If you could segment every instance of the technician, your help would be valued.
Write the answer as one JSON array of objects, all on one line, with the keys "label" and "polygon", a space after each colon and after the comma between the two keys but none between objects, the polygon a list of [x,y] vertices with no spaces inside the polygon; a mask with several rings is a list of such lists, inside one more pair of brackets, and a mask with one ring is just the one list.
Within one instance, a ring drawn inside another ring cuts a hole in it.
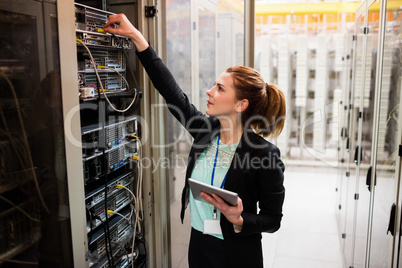
[{"label": "technician", "polygon": [[[140,32],[132,25],[124,14],[110,15],[104,30],[110,33],[130,37],[136,46],[138,57],[156,88],[166,101],[171,112],[195,139],[189,155],[186,176],[186,181],[182,196],[181,220],[183,221],[185,209],[190,202],[191,234],[188,256],[189,268],[263,267],[263,259],[261,239],[261,232],[273,233],[280,228],[285,189],[283,185],[284,175],[284,166],[280,158],[280,150],[262,137],[278,136],[283,128],[286,112],[285,98],[282,92],[277,86],[265,83],[257,71],[251,68],[240,66],[230,67],[218,77],[213,87],[206,92],[208,96],[206,115],[193,106],[186,95],[177,84],[171,73]],[[238,193],[239,198],[237,206],[230,206],[216,195],[202,194],[202,198],[209,203],[195,200],[189,188],[188,177],[200,181]],[[116,29],[112,28],[113,24],[120,26]]]}]

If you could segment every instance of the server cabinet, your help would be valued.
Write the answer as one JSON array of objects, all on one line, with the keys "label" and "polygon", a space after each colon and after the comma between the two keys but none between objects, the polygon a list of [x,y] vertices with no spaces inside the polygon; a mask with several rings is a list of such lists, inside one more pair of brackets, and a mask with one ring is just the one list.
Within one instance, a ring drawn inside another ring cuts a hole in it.
[{"label": "server cabinet", "polygon": [[[10,2],[0,1],[1,22],[4,28],[1,33],[0,52],[0,86],[1,90],[0,157],[0,264],[5,267],[19,267],[23,265],[61,267],[69,267],[73,266],[68,190],[65,151],[65,140],[63,122],[62,96],[58,47],[57,21],[55,15],[56,5],[52,3],[45,3],[41,1],[18,0]],[[46,56],[50,54],[54,57],[50,60]]]},{"label": "server cabinet", "polygon": [[127,267],[133,262],[135,267],[144,266],[146,257],[142,217],[142,171],[140,163],[142,159],[141,140],[141,123],[138,113],[138,105],[141,93],[133,71],[133,65],[128,55],[133,47],[133,43],[129,38],[108,34],[103,29],[111,12],[83,4],[75,3],[75,30],[77,46],[77,55],[78,83],[80,98],[81,135],[82,147],[82,164],[85,194],[85,203],[83,207],[86,211],[88,249],[86,253],[90,267]]},{"label": "server cabinet", "polygon": [[[153,26],[152,19],[145,19],[145,1],[91,1],[82,0],[59,3],[58,8],[64,7],[73,10],[62,19],[62,25],[69,25],[67,30],[70,35],[66,41],[69,45],[64,63],[74,65],[65,69],[67,78],[75,82],[74,88],[80,89],[81,97],[75,96],[71,103],[78,102],[69,109],[75,112],[71,119],[78,118],[74,125],[80,151],[66,155],[79,158],[71,160],[78,164],[81,178],[72,189],[82,188],[82,200],[71,200],[82,215],[71,222],[77,225],[71,230],[79,232],[84,231],[83,237],[73,241],[74,257],[81,261],[84,252],[86,265],[93,267],[124,267],[128,266],[141,267],[145,265],[158,267],[162,265],[155,256],[165,254],[168,249],[160,249],[164,244],[155,242],[162,240],[166,226],[155,226],[156,221],[163,218],[165,212],[159,213],[154,196],[154,187],[162,176],[152,179],[157,175],[164,175],[157,167],[142,168],[144,161],[149,164],[155,157],[151,142],[157,140],[163,128],[151,120],[151,107],[153,99],[150,95],[149,82],[145,77],[142,68],[137,68],[138,64],[131,41],[120,36],[109,35],[102,31],[103,26],[112,11],[119,13],[124,12],[133,24],[137,26],[154,45],[154,40],[149,37]],[[63,87],[63,94],[72,86]],[[162,234],[155,234],[157,228],[162,230]],[[61,8],[59,15],[66,12]],[[153,132],[150,126],[159,131]],[[137,84],[135,78],[140,78]]]},{"label": "server cabinet", "polygon": [[341,191],[346,191],[345,217],[342,235],[345,267],[351,266],[355,261],[355,259],[361,259],[361,254],[355,252],[356,244],[360,247],[362,237],[356,235],[359,230],[357,223],[359,215],[359,197],[360,177],[361,157],[355,158],[355,155],[361,155],[361,145],[362,135],[361,131],[363,118],[358,115],[363,113],[363,106],[360,100],[364,101],[362,97],[365,79],[362,79],[365,71],[366,53],[364,49],[365,40],[363,30],[367,16],[365,13],[365,6],[363,5],[356,11],[356,22],[353,37],[354,46],[353,55],[353,73],[352,86],[350,98],[350,106],[349,113],[350,120],[349,129],[349,160],[354,161],[354,165],[349,163],[349,169],[346,173],[346,187]]},{"label": "server cabinet", "polygon": [[347,226],[350,231],[351,221],[353,217],[353,211],[348,205],[351,201],[351,197],[354,187],[354,182],[351,178],[351,172],[354,168],[353,165],[354,165],[350,149],[353,135],[349,134],[353,132],[353,115],[352,111],[351,98],[354,94],[353,87],[354,81],[354,77],[350,75],[355,63],[356,39],[354,38],[355,32],[355,26],[349,27],[345,33],[345,51],[344,58],[347,59],[344,68],[344,81],[342,84],[342,88],[343,96],[340,108],[343,112],[342,124],[339,133],[340,137],[338,142],[339,146],[339,160],[338,171],[339,177],[337,185],[338,205],[337,210],[338,214],[338,223],[340,232],[341,246],[345,256],[344,261],[346,261],[346,248],[350,245],[350,241],[347,235]]},{"label": "server cabinet", "polygon": [[139,104],[142,95],[133,70],[136,65],[132,41],[124,37],[107,34],[101,30],[111,12],[70,1],[47,1],[18,0],[0,2],[1,22],[6,31],[2,31],[0,45],[0,260],[1,267],[41,266],[46,267],[143,267],[147,259],[144,232],[142,200],[142,172],[140,161],[142,156],[140,111]]},{"label": "server cabinet", "polygon": [[[398,147],[396,142],[397,138],[398,126],[393,114],[398,108],[400,97],[400,88],[398,88],[398,77],[397,70],[401,67],[400,63],[394,60],[397,51],[394,47],[399,41],[393,35],[398,27],[394,27],[400,24],[397,17],[399,7],[395,10],[389,9],[393,1],[372,3],[368,10],[369,16],[374,20],[368,23],[372,25],[371,30],[378,32],[378,39],[373,50],[373,55],[376,55],[376,68],[373,68],[375,79],[374,91],[370,103],[373,103],[372,110],[374,115],[372,119],[372,130],[370,134],[372,142],[370,167],[366,177],[366,191],[370,193],[370,201],[368,205],[369,213],[368,215],[365,262],[365,267],[395,267],[392,260],[394,252],[393,242],[394,238],[390,235],[384,232],[384,228],[389,224],[390,218],[389,214],[396,200],[397,187],[396,164]],[[394,234],[394,230],[389,231]],[[392,122],[389,115],[391,115]]]},{"label": "server cabinet", "polygon": [[401,19],[400,12],[400,2],[396,1],[364,1],[356,13],[355,31],[353,38],[355,45],[352,53],[354,62],[352,70],[352,87],[350,93],[350,105],[349,113],[350,123],[347,130],[349,140],[346,147],[349,152],[349,160],[346,165],[346,172],[342,178],[343,186],[341,192],[346,194],[346,198],[342,205],[341,221],[342,231],[344,262],[344,267],[398,267],[400,240],[400,166],[399,148],[401,133],[398,112],[401,99],[399,50],[400,39],[399,35]]}]

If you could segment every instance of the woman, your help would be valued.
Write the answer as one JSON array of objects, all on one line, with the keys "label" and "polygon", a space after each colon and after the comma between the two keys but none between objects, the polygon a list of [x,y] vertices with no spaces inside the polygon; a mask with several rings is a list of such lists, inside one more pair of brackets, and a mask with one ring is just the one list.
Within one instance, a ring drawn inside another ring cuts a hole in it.
[{"label": "woman", "polygon": [[[278,148],[267,141],[262,136],[279,135],[283,127],[286,111],[284,95],[276,86],[266,84],[256,71],[247,67],[236,66],[229,68],[219,76],[212,88],[206,92],[209,98],[207,104],[206,116],[194,107],[177,84],[170,72],[142,35],[128,20],[124,14],[110,15],[104,30],[110,33],[130,37],[136,46],[138,56],[155,87],[165,99],[172,114],[179,120],[194,139],[188,161],[185,186],[183,190],[181,217],[183,222],[185,208],[190,203],[190,215],[192,228],[188,255],[190,267],[263,267],[261,240],[263,232],[275,232],[280,226],[284,196],[283,176],[284,168]],[[194,199],[188,185],[189,177],[238,193],[239,198],[237,206],[229,206],[216,195],[209,196],[203,193],[202,197],[208,204]],[[113,25],[120,25],[116,30]],[[260,209],[257,213],[257,203]]]}]

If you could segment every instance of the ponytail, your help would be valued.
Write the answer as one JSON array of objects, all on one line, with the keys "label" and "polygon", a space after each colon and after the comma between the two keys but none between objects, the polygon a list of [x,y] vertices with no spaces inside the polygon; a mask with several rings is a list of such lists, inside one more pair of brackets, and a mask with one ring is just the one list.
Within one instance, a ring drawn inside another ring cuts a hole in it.
[{"label": "ponytail", "polygon": [[[257,134],[261,134],[265,137],[271,136],[275,137],[279,136],[283,129],[285,121],[286,113],[286,106],[285,97],[282,90],[276,85],[266,83],[267,99],[267,106],[265,115],[265,119],[268,121],[268,126],[260,125],[257,128],[263,130],[259,133],[257,131]],[[264,129],[268,129],[267,133],[265,133]]]},{"label": "ponytail", "polygon": [[251,68],[242,66],[234,66],[227,69],[226,72],[232,75],[236,98],[239,100],[247,99],[249,102],[249,106],[242,112],[241,119],[242,123],[245,128],[252,128],[256,134],[266,137],[270,136],[275,137],[279,136],[284,126],[286,114],[286,107],[285,98],[283,93],[278,86],[265,83],[259,73],[255,70]]}]

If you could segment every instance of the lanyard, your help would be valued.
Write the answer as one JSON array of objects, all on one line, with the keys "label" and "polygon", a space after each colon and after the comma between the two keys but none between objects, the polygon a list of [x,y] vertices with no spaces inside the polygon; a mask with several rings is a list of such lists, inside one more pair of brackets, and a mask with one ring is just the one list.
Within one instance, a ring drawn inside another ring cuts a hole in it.
[{"label": "lanyard", "polygon": [[[211,186],[213,186],[214,176],[216,165],[218,153],[219,148],[220,134],[219,132],[217,143],[217,147],[214,163],[211,179]],[[226,174],[223,181],[222,182],[220,188],[222,189],[226,180],[227,174],[226,172]]]},{"label": "lanyard", "polygon": [[[220,134],[219,132],[217,143],[217,148],[214,163],[211,179],[211,184],[213,187],[214,176],[216,165],[218,153],[219,148]],[[227,172],[221,184],[220,188],[222,189],[226,180],[227,174],[229,172]],[[213,215],[214,219],[216,219],[217,215],[216,209],[214,206]]]}]

